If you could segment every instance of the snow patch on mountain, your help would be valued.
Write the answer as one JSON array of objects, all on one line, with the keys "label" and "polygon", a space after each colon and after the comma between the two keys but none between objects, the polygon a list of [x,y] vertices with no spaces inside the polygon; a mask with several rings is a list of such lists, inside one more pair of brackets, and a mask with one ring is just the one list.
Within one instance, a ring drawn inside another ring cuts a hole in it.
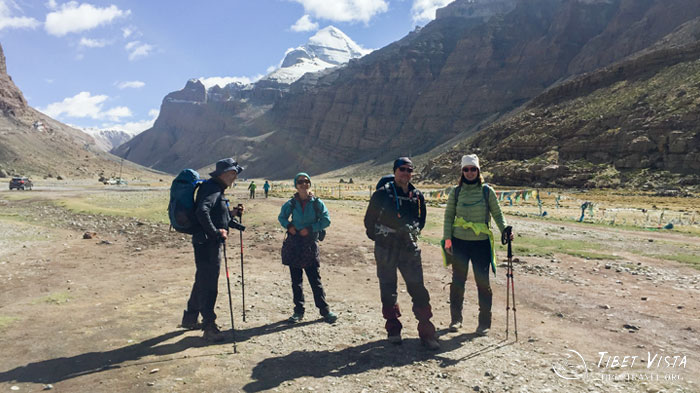
[{"label": "snow patch on mountain", "polygon": [[364,49],[339,29],[333,26],[328,26],[312,36],[306,44],[296,48],[292,48],[287,51],[280,67],[261,79],[286,84],[290,84],[302,77],[307,72],[317,72],[332,67],[344,64],[352,59],[361,57],[371,52],[371,50]]},{"label": "snow patch on mountain", "polygon": [[111,129],[81,128],[82,131],[91,136],[92,136],[95,141],[95,146],[102,151],[109,151],[132,139],[137,133],[130,132],[123,130]]}]

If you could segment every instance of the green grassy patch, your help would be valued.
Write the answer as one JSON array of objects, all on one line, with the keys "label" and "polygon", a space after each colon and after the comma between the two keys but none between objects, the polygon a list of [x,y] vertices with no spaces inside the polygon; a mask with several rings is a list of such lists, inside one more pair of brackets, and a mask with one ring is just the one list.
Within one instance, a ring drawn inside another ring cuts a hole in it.
[{"label": "green grassy patch", "polygon": [[2,316],[0,314],[0,330],[2,330],[8,327],[13,323],[19,319],[18,317]]},{"label": "green grassy patch", "polygon": [[61,199],[58,204],[67,209],[75,212],[89,214],[98,214],[112,216],[133,217],[148,221],[166,223],[168,222],[167,209],[169,198],[167,190],[165,191],[137,192],[125,192],[96,195],[91,195],[80,198],[71,198]]},{"label": "green grassy patch", "polygon": [[666,260],[678,262],[688,265],[697,270],[700,270],[700,256],[695,254],[676,253],[668,255],[664,254],[644,254],[648,256],[661,259]]},{"label": "green grassy patch", "polygon": [[47,296],[36,299],[32,304],[38,304],[43,303],[61,305],[59,304],[67,303],[70,299],[69,292],[57,292]]},{"label": "green grassy patch", "polygon": [[[555,239],[525,236],[515,238],[513,242],[513,250],[516,255],[528,255],[526,254],[545,256],[551,256],[556,253],[570,255],[581,258],[596,259],[618,259],[615,255],[593,252],[603,249],[602,245],[588,241],[577,240]],[[500,244],[496,245],[501,251],[505,251],[507,246]]]}]

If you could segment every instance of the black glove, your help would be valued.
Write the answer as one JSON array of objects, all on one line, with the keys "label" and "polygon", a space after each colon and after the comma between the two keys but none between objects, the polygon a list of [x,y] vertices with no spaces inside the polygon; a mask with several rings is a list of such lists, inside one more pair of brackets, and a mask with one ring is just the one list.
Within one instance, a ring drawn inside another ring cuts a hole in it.
[{"label": "black glove", "polygon": [[229,227],[240,231],[244,231],[246,227],[234,220],[230,220],[229,225]]}]

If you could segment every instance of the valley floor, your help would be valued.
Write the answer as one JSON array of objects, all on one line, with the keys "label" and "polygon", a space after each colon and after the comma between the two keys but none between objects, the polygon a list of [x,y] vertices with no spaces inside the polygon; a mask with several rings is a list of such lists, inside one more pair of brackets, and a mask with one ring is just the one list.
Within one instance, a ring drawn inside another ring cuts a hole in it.
[{"label": "valley floor", "polygon": [[[646,232],[507,216],[518,236],[513,244],[526,243],[530,249],[516,249],[515,280],[518,338],[516,343],[511,315],[509,337],[506,341],[505,268],[501,266],[492,281],[494,293],[494,321],[490,337],[476,337],[476,287],[470,273],[465,303],[465,329],[460,333],[448,333],[450,271],[442,265],[440,253],[434,241],[441,236],[442,208],[429,208],[430,222],[424,234],[423,265],[442,348],[435,352],[424,351],[419,342],[409,298],[402,283],[399,296],[405,340],[401,347],[386,343],[371,241],[366,238],[362,224],[366,201],[327,201],[333,223],[321,248],[323,281],[331,308],[340,315],[336,324],[324,324],[313,308],[310,288],[304,283],[307,300],[306,320],[293,326],[284,322],[292,313],[289,273],[279,260],[283,231],[275,221],[284,198],[246,200],[243,189],[230,199],[246,203],[244,248],[246,322],[242,318],[239,234],[231,237],[227,251],[232,287],[236,343],[206,344],[199,333],[177,329],[194,277],[193,251],[188,236],[168,231],[168,225],[155,220],[66,209],[94,193],[96,199],[123,203],[124,194],[136,200],[163,200],[167,204],[166,189],[144,189],[129,193],[78,188],[59,191],[38,188],[30,193],[0,191],[0,390],[26,392],[51,388],[58,392],[246,391],[315,392],[695,392],[700,390],[700,271],[687,264],[657,257],[682,250],[689,255],[699,255],[698,237],[677,233]],[[231,335],[225,274],[222,267],[217,305],[218,323]],[[556,245],[590,244],[590,251],[560,252]],[[83,232],[96,232],[96,238],[83,239]],[[499,248],[499,262],[506,256]]]}]

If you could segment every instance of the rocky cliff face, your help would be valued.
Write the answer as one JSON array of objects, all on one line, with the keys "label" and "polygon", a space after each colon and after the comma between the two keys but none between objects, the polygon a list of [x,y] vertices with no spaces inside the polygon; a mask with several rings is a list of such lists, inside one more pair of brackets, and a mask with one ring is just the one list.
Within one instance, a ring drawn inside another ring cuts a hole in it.
[{"label": "rocky cliff face", "polygon": [[[210,154],[207,141],[215,140],[217,150],[242,153],[256,164],[249,166],[248,175],[289,176],[299,169],[319,173],[360,161],[423,153],[458,136],[468,136],[537,96],[546,89],[581,73],[589,72],[646,49],[700,14],[700,4],[695,0],[490,0],[457,0],[439,13],[437,19],[399,41],[339,68],[301,78],[271,104],[271,109],[261,114],[243,102],[237,108],[248,115],[229,123],[228,128],[207,126],[189,129],[188,145],[195,143]],[[139,148],[141,157],[159,157],[138,162],[159,162],[157,168],[174,171],[194,164],[184,151],[174,155],[173,143]],[[209,110],[207,101],[198,111],[227,111],[225,106]],[[215,122],[234,119],[233,113],[220,114]],[[290,164],[280,172],[278,157],[284,157]],[[172,133],[170,128],[157,130],[164,139]],[[240,140],[241,137],[262,139]]]},{"label": "rocky cliff face", "polygon": [[10,76],[7,74],[6,61],[2,47],[0,47],[0,110],[4,116],[9,116],[14,117],[21,113],[27,107],[27,103],[19,89],[14,84]]},{"label": "rocky cliff face", "polygon": [[646,188],[700,185],[700,134],[697,125],[700,121],[700,42],[683,47],[658,50],[586,75],[551,89],[539,96],[519,114],[490,126],[470,139],[432,160],[421,174],[425,179],[450,182],[458,176],[460,156],[469,152],[479,152],[490,180],[499,184],[520,186],[593,187],[635,186]]}]

